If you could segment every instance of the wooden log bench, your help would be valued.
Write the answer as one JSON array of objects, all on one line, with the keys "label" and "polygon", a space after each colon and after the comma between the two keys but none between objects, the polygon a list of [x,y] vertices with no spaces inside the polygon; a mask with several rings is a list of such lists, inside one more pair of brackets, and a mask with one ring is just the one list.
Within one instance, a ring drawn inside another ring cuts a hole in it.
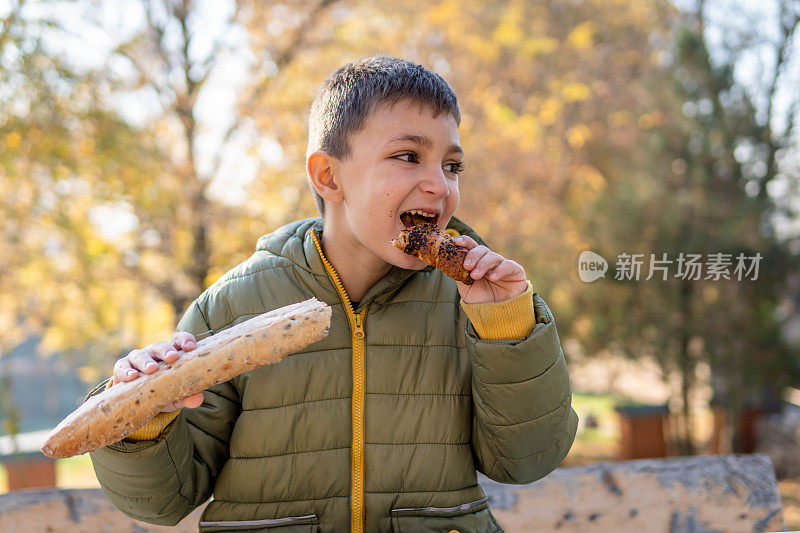
[{"label": "wooden log bench", "polygon": [[637,460],[617,463],[598,463],[583,467],[562,467],[534,484],[521,486],[505,485],[483,478],[481,484],[489,496],[494,515],[507,532],[545,531],[572,532],[653,532],[688,533],[781,531],[784,526],[781,501],[772,464],[767,455],[721,455]]},{"label": "wooden log bench", "polygon": [[[480,481],[488,496],[495,516],[508,533],[536,531],[581,532],[667,532],[674,533],[778,531],[783,528],[782,506],[771,462],[765,455],[731,455],[640,460],[617,463],[600,463],[583,467],[561,467],[540,482],[521,486],[499,484],[481,476]],[[5,532],[152,532],[164,531],[196,532],[202,506],[172,528],[147,524],[133,520],[114,508],[100,489],[50,489],[17,491],[0,496],[0,531]]]}]

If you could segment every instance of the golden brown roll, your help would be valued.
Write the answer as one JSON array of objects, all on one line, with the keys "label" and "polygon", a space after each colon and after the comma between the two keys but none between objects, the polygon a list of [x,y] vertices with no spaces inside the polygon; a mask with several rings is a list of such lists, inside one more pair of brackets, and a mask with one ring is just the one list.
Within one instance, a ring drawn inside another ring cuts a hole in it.
[{"label": "golden brown roll", "polygon": [[390,242],[405,253],[413,256],[443,271],[449,277],[466,284],[471,284],[475,281],[470,277],[470,272],[465,269],[463,265],[468,250],[456,244],[451,236],[444,232],[436,225],[428,223],[419,223],[415,220],[416,225],[411,226],[401,231],[400,235]]}]

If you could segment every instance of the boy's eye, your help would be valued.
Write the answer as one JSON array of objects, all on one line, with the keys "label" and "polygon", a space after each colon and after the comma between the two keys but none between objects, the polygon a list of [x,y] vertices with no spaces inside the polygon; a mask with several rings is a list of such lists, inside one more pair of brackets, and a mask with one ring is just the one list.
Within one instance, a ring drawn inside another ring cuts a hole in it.
[{"label": "boy's eye", "polygon": [[456,174],[460,173],[464,170],[464,166],[462,163],[456,162],[452,162],[454,163],[449,163],[445,165],[445,169],[449,172]]},{"label": "boy's eye", "polygon": [[407,152],[393,157],[411,163],[416,163],[418,162],[417,158],[417,154],[416,154],[412,152]]},{"label": "boy's eye", "polygon": [[[399,154],[391,157],[407,162],[412,163],[419,163],[418,156],[415,152],[407,152],[405,153]],[[464,169],[463,163],[457,162],[451,162],[444,165],[445,170],[450,173],[457,174],[463,171]]]}]

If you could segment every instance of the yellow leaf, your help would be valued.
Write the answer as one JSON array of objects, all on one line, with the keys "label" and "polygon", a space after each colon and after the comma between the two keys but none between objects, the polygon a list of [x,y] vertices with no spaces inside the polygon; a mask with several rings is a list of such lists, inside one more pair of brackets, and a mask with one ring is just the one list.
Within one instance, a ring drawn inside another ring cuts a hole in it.
[{"label": "yellow leaf", "polygon": [[631,113],[627,110],[620,110],[609,115],[607,119],[608,125],[612,127],[618,127],[623,126],[631,122]]},{"label": "yellow leaf", "polygon": [[545,125],[551,125],[555,123],[559,115],[562,108],[562,103],[554,98],[548,98],[543,103],[540,109],[539,114],[540,121]]},{"label": "yellow leaf", "polygon": [[467,50],[478,59],[488,62],[493,62],[498,59],[500,51],[496,43],[487,40],[478,35],[469,35],[465,37]]},{"label": "yellow leaf", "polygon": [[567,136],[570,146],[575,149],[581,148],[585,143],[585,142],[591,138],[591,132],[587,126],[581,124],[569,129]]},{"label": "yellow leaf", "polygon": [[13,148],[18,148],[21,142],[21,135],[16,132],[9,132],[5,137],[5,142],[8,147]]},{"label": "yellow leaf", "polygon": [[86,138],[81,141],[79,148],[81,155],[89,155],[94,152],[95,144],[93,140],[89,138]]},{"label": "yellow leaf", "polygon": [[558,47],[558,40],[548,37],[543,38],[537,38],[526,40],[522,45],[520,49],[521,53],[529,57],[533,57],[542,54],[549,54],[555,51]]},{"label": "yellow leaf", "polygon": [[515,117],[514,111],[507,106],[497,102],[489,101],[485,101],[485,108],[487,116],[493,121],[499,124],[508,125],[514,121]]},{"label": "yellow leaf", "polygon": [[443,24],[449,24],[455,19],[459,18],[460,14],[459,2],[449,0],[440,3],[431,8],[428,12],[428,16],[431,23],[436,25]]},{"label": "yellow leaf", "polygon": [[577,49],[586,49],[591,47],[594,43],[594,34],[596,30],[595,22],[591,21],[587,21],[575,27],[569,35],[567,41],[570,45]]},{"label": "yellow leaf", "polygon": [[649,114],[645,113],[640,116],[638,120],[638,124],[640,128],[647,130],[651,129],[655,125],[655,121],[653,116]]},{"label": "yellow leaf", "polygon": [[224,272],[220,268],[216,267],[212,267],[209,271],[204,281],[205,286],[208,287],[212,285]]},{"label": "yellow leaf", "polygon": [[524,150],[534,149],[538,142],[540,135],[540,127],[538,122],[534,116],[528,115],[519,116],[516,126],[517,139],[520,147]]},{"label": "yellow leaf", "polygon": [[106,246],[103,240],[98,238],[92,238],[87,241],[86,246],[86,251],[90,258],[94,259],[103,254],[106,250]]},{"label": "yellow leaf", "polygon": [[580,83],[569,83],[562,90],[562,94],[566,102],[574,102],[587,99],[590,95],[590,91],[587,85]]},{"label": "yellow leaf", "polygon": [[524,36],[521,29],[516,25],[510,22],[503,22],[495,28],[493,35],[493,39],[498,43],[502,45],[513,45],[521,41]]},{"label": "yellow leaf", "polygon": [[590,165],[581,165],[576,168],[574,172],[574,178],[577,186],[592,193],[597,193],[603,190],[606,185],[606,179],[596,168]]}]

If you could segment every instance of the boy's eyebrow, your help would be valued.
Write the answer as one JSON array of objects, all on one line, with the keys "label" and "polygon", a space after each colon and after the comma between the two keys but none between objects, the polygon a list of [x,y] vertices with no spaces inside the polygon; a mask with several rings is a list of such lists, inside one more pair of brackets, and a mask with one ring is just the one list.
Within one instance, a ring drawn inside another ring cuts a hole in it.
[{"label": "boy's eyebrow", "polygon": [[[387,144],[399,141],[409,141],[429,149],[433,146],[434,142],[429,137],[410,134],[406,134],[395,138],[387,142]],[[453,143],[448,149],[448,153],[453,152],[459,153],[463,155],[463,151],[461,147]]]}]

